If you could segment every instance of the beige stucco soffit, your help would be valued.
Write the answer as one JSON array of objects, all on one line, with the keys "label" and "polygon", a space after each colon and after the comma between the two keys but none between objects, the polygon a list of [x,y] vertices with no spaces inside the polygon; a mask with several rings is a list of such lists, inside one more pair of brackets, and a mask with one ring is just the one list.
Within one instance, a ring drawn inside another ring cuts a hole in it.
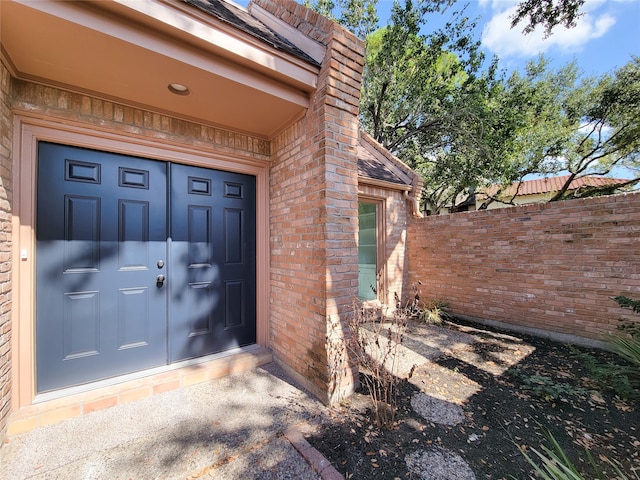
[{"label": "beige stucco soffit", "polygon": [[[96,95],[206,123],[252,133],[268,138],[303,113],[309,104],[309,94],[316,89],[318,67],[266,43],[197,9],[177,0],[116,0],[89,2],[42,0],[0,0],[0,40],[13,74],[20,78]],[[178,83],[189,87],[190,95],[176,95],[168,90],[169,83]]]}]

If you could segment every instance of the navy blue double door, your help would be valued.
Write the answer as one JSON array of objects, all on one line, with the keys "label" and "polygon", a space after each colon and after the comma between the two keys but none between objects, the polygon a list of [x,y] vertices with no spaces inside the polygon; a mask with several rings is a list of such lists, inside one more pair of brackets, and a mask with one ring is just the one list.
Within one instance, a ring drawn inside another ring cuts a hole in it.
[{"label": "navy blue double door", "polygon": [[255,177],[246,175],[49,143],[40,142],[38,146],[36,252],[36,366],[37,392],[44,392],[108,378],[207,355],[256,342],[256,258]]}]

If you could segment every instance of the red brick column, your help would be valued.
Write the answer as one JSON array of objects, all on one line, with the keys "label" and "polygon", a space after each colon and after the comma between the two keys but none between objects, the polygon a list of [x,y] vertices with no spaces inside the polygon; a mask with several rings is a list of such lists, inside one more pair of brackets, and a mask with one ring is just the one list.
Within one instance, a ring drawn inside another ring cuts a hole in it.
[{"label": "red brick column", "polygon": [[12,224],[12,157],[13,129],[12,114],[10,108],[10,95],[11,77],[4,65],[0,61],[0,441],[4,438],[11,404],[11,293],[12,289],[11,260],[12,244],[11,240]]},{"label": "red brick column", "polygon": [[259,0],[255,3],[326,46],[326,54],[321,67],[317,88],[305,117],[280,134],[272,143],[271,194],[271,345],[275,357],[312,392],[324,401],[331,403],[352,392],[357,378],[357,369],[347,361],[344,340],[348,333],[346,319],[357,296],[357,212],[358,190],[357,170],[358,114],[364,47],[361,41],[338,25],[292,1]]}]

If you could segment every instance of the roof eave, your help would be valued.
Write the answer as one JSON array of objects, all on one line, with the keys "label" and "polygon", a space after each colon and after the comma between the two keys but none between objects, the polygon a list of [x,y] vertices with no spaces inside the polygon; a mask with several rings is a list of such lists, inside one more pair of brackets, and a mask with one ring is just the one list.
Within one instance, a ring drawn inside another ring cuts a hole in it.
[{"label": "roof eave", "polygon": [[409,192],[413,190],[413,186],[405,184],[400,184],[392,182],[370,178],[359,175],[358,178],[358,183],[375,187],[400,191],[405,191]]}]

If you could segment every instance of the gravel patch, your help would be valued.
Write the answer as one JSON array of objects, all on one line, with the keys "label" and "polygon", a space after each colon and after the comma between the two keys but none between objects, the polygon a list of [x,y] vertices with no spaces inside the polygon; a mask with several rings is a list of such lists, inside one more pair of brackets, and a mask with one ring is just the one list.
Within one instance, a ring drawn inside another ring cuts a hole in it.
[{"label": "gravel patch", "polygon": [[[225,463],[225,472],[240,468],[245,470],[244,479],[288,478],[282,472],[291,470],[293,478],[307,479],[318,477],[308,473],[306,462],[287,442],[280,439],[279,434],[291,425],[312,424],[322,418],[324,406],[288,381],[279,367],[269,364],[255,371],[238,374],[146,398],[138,401],[91,413],[52,425],[40,427],[25,434],[10,438],[0,452],[0,480],[45,479],[121,480],[186,478],[188,472],[197,472],[229,459],[241,457],[240,461]],[[247,461],[245,457],[252,458],[254,450],[262,455],[262,461]]]},{"label": "gravel patch", "polygon": [[440,447],[433,447],[427,450],[417,451],[405,457],[408,469],[411,474],[422,480],[476,480],[475,474],[468,465],[460,456],[455,454]]},{"label": "gravel patch", "polygon": [[248,480],[321,480],[320,475],[313,471],[309,464],[300,460],[298,453],[285,437],[277,437],[268,443],[245,454],[234,457],[223,463],[209,468],[200,478],[204,480],[235,480],[239,479]]},{"label": "gravel patch", "polygon": [[419,393],[411,398],[411,404],[413,409],[425,419],[434,423],[453,426],[461,423],[466,419],[462,409],[459,405],[433,397],[424,393]]},{"label": "gravel patch", "polygon": [[455,356],[455,352],[467,350],[476,340],[473,335],[436,325],[417,323],[412,322],[408,325],[404,341],[404,345],[428,359],[433,360],[439,357],[443,354],[451,354]]}]

